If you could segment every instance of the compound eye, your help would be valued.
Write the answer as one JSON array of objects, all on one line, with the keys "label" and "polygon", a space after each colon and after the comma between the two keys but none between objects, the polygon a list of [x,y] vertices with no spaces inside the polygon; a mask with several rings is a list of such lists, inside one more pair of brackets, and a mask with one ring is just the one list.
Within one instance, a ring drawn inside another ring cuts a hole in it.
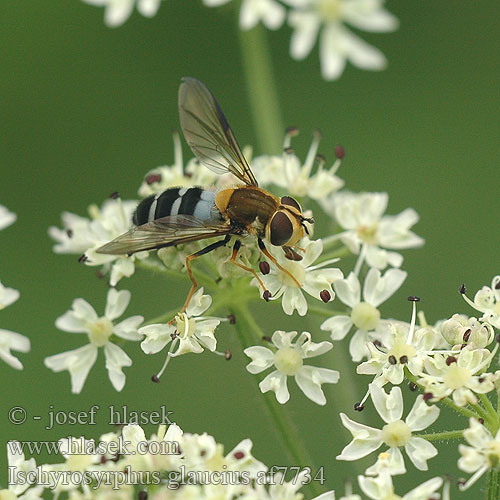
[{"label": "compound eye", "polygon": [[289,196],[285,196],[281,198],[281,204],[291,206],[295,208],[300,212],[301,212],[301,208],[298,202],[293,198]]},{"label": "compound eye", "polygon": [[285,213],[278,211],[273,217],[270,224],[270,236],[271,244],[275,246],[281,246],[287,243],[290,239],[293,233],[293,227],[292,223],[289,218]]}]

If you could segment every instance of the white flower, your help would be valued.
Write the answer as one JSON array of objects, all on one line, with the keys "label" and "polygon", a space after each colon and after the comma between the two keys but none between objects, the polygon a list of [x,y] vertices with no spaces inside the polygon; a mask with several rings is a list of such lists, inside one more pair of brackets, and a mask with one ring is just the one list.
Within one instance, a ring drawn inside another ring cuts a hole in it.
[{"label": "white flower", "polygon": [[[350,461],[357,460],[366,456],[377,449],[383,444],[389,447],[387,451],[391,474],[402,474],[406,472],[403,456],[399,448],[404,447],[408,456],[418,470],[428,470],[427,460],[438,454],[437,450],[431,443],[420,437],[412,436],[413,432],[423,430],[435,422],[439,415],[440,411],[436,406],[428,406],[423,399],[423,395],[419,395],[405,421],[401,420],[403,412],[403,400],[401,390],[399,386],[392,388],[389,394],[376,384],[370,384],[370,394],[374,405],[377,411],[386,424],[382,429],[376,429],[356,422],[348,418],[344,413],[340,414],[344,426],[351,432],[353,439],[336,459]],[[373,473],[373,467],[366,470],[367,474]]]},{"label": "white flower", "polygon": [[354,325],[356,330],[350,341],[349,348],[353,361],[357,362],[368,355],[367,343],[374,337],[369,335],[378,327],[382,316],[377,308],[398,290],[406,278],[407,273],[399,269],[388,269],[383,276],[377,268],[371,268],[365,278],[363,289],[363,300],[361,300],[361,287],[358,277],[352,271],[347,278],[334,280],[333,285],[338,299],[351,308],[350,315],[336,315],[323,322],[320,328],[331,333],[332,340],[342,340]]},{"label": "white flower", "polygon": [[439,477],[433,478],[421,484],[401,497],[395,494],[391,475],[386,472],[374,478],[370,477],[358,476],[358,482],[361,489],[370,499],[377,500],[387,500],[391,499],[410,500],[426,500],[431,498],[433,494],[443,485],[443,479]]},{"label": "white flower", "polygon": [[0,206],[0,230],[5,229],[16,221],[17,217],[14,213],[9,211],[5,206],[1,205]]},{"label": "white flower", "polygon": [[23,369],[23,365],[16,357],[12,355],[10,351],[13,350],[26,353],[29,352],[31,347],[29,339],[23,335],[9,330],[0,329],[0,359],[1,359],[12,367],[19,370]]},{"label": "white flower", "polygon": [[84,333],[88,335],[90,343],[80,348],[47,357],[44,361],[45,365],[56,373],[67,369],[71,376],[72,393],[80,393],[90,370],[96,361],[99,347],[103,347],[109,377],[115,389],[120,392],[125,383],[125,375],[121,370],[126,366],[131,366],[132,361],[122,349],[111,341],[113,334],[123,339],[136,341],[141,340],[142,335],[137,332],[137,328],[143,320],[143,316],[132,316],[115,325],[113,321],[123,314],[129,303],[131,296],[130,292],[126,290],[118,291],[111,287],[108,293],[104,317],[99,317],[93,307],[83,299],[75,299],[70,310],[56,320],[56,326],[61,330],[73,333]]},{"label": "white flower", "polygon": [[455,404],[459,406],[464,406],[469,403],[473,405],[477,403],[476,393],[483,394],[492,391],[494,387],[494,373],[483,373],[484,369],[489,366],[498,348],[498,343],[492,352],[487,349],[475,349],[473,345],[469,345],[458,351],[447,354],[437,354],[425,361],[425,372],[417,382],[424,386],[426,391],[432,395],[431,400],[436,401],[451,395]]},{"label": "white flower", "polygon": [[474,301],[471,301],[463,292],[462,295],[468,304],[477,310],[483,313],[482,319],[490,323],[497,328],[500,329],[500,275],[498,275],[493,278],[491,287],[484,286],[474,295]]},{"label": "white flower", "polygon": [[[315,133],[310,149],[303,164],[290,148],[291,139],[293,132],[289,131],[286,135],[283,147],[284,151],[281,156],[269,156],[265,155],[257,157],[252,161],[252,167],[262,185],[273,184],[283,188],[286,194],[300,198],[306,196],[312,199],[321,200],[336,192],[344,185],[344,181],[335,175],[341,163],[341,158],[337,158],[330,168],[324,169],[324,159],[317,156],[320,135]],[[315,162],[318,162],[318,167],[314,174],[311,173]]]},{"label": "white flower", "polygon": [[377,49],[363,41],[351,32],[343,23],[347,23],[358,29],[373,32],[386,32],[395,30],[398,25],[397,19],[383,8],[383,0],[282,0],[295,8],[289,15],[289,23],[294,30],[291,40],[290,52],[292,57],[296,59],[304,59],[311,51],[319,34],[321,70],[324,80],[334,80],[340,77],[344,69],[347,60],[361,69],[374,70],[384,69],[387,63],[384,55]]},{"label": "white flower", "polygon": [[15,289],[5,287],[0,281],[0,310],[1,310],[8,306],[17,301],[20,295],[19,291]]},{"label": "white flower", "polygon": [[104,22],[109,27],[117,27],[121,25],[129,18],[136,3],[137,3],[137,9],[144,17],[153,17],[157,12],[162,0],[83,0],[85,3],[105,8]]},{"label": "white flower", "polygon": [[388,193],[356,193],[342,192],[334,195],[321,203],[326,212],[332,214],[344,231],[334,237],[341,240],[354,254],[359,254],[362,247],[362,258],[366,260],[369,266],[383,269],[389,265],[393,267],[400,267],[404,258],[398,253],[384,250],[385,249],[393,249],[397,250],[421,246],[425,241],[409,229],[418,221],[418,215],[415,210],[409,208],[395,216],[384,215],[388,201]]},{"label": "white flower", "polygon": [[185,312],[177,315],[172,323],[153,324],[145,326],[139,329],[139,334],[146,336],[141,345],[142,350],[147,354],[154,354],[163,349],[173,339],[173,345],[169,356],[173,357],[190,352],[201,353],[204,347],[214,352],[216,348],[216,339],[213,332],[220,323],[220,319],[200,316],[211,306],[212,300],[211,295],[203,295],[203,288],[200,288],[192,297]]},{"label": "white flower", "polygon": [[[335,296],[331,286],[334,280],[342,278],[342,272],[337,268],[323,268],[338,259],[328,261],[312,266],[321,254],[323,250],[323,245],[321,240],[312,241],[304,239],[301,244],[304,250],[301,254],[303,259],[299,261],[292,261],[286,258],[280,248],[271,250],[281,266],[287,270],[296,280],[292,279],[290,275],[283,271],[272,267],[269,274],[262,276],[262,281],[271,294],[271,301],[282,297],[282,306],[285,313],[291,315],[295,309],[301,317],[307,313],[307,302],[301,290],[303,290],[318,300],[322,300],[320,295],[323,290],[327,291],[331,300]],[[257,286],[255,278],[251,283]],[[301,286],[297,286],[297,281]]]},{"label": "white flower", "polygon": [[[243,0],[240,11],[239,20],[241,30],[249,30],[253,28],[261,21],[268,29],[275,30],[281,27],[284,21],[286,13],[285,9],[277,0]],[[204,4],[209,7],[216,7],[227,3],[231,0],[203,0]]]},{"label": "white flower", "polygon": [[174,133],[173,137],[174,145],[174,164],[157,167],[151,170],[145,175],[144,180],[139,188],[138,193],[141,197],[146,197],[151,195],[160,193],[169,188],[178,187],[207,186],[213,184],[216,180],[219,181],[222,176],[218,176],[212,171],[201,164],[198,159],[194,158],[189,161],[184,168],[181,140],[178,133]]},{"label": "white flower", "polygon": [[479,479],[488,469],[497,468],[500,463],[500,429],[494,437],[485,426],[481,424],[476,419],[471,418],[469,422],[469,428],[464,431],[464,437],[470,446],[459,444],[459,450],[461,457],[458,461],[458,467],[462,470],[473,475],[465,484],[460,486],[461,491],[467,489]]},{"label": "white flower", "polygon": [[475,318],[455,313],[452,317],[439,323],[439,329],[443,337],[449,345],[459,348],[463,345],[471,345],[475,348],[482,348],[486,347],[492,343],[495,337],[495,333],[492,326],[488,323],[479,321]]},{"label": "white flower", "polygon": [[[20,474],[26,475],[25,474],[34,472],[36,469],[36,463],[34,458],[26,460],[23,452],[21,443],[17,441],[9,441],[7,444],[7,450],[9,473],[9,478],[18,478]],[[30,484],[28,481],[22,481],[19,483],[10,483],[8,491],[15,496],[11,498],[16,498],[23,493],[29,488]],[[0,492],[0,498],[4,499],[2,491]],[[9,498],[8,494],[5,494],[5,498]]]},{"label": "white flower", "polygon": [[62,213],[63,230],[53,226],[48,229],[49,234],[57,243],[53,248],[55,253],[86,254],[85,265],[95,266],[104,265],[104,271],[110,270],[110,285],[115,286],[122,277],[129,277],[133,274],[135,269],[134,262],[136,258],[143,259],[148,256],[148,252],[139,252],[131,256],[102,254],[96,253],[96,249],[129,230],[132,224],[132,215],[137,205],[137,201],[123,201],[119,198],[106,200],[100,209],[95,205],[91,205],[88,209],[91,218],[89,219],[67,212]]},{"label": "white flower", "polygon": [[287,402],[290,396],[287,386],[287,376],[293,376],[298,386],[309,399],[318,404],[325,405],[326,399],[321,387],[322,383],[337,383],[339,379],[339,371],[304,365],[304,359],[320,355],[330,350],[334,346],[329,342],[312,343],[310,333],[304,331],[294,344],[293,340],[298,334],[294,331],[290,332],[276,331],[271,338],[276,351],[260,346],[255,346],[245,349],[244,353],[252,359],[251,363],[247,366],[247,370],[253,374],[260,373],[273,366],[277,368],[258,384],[263,393],[270,390],[274,392],[279,403],[283,404]]}]

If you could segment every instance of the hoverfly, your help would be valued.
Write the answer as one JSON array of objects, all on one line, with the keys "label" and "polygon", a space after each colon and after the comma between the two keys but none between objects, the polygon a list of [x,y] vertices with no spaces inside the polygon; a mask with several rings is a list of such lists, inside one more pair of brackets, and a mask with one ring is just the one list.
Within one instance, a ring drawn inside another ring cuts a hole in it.
[{"label": "hoverfly", "polygon": [[106,254],[131,254],[219,236],[225,237],[186,257],[186,266],[192,285],[182,311],[184,311],[198,286],[190,266],[190,261],[229,243],[232,237],[236,237],[230,262],[251,273],[256,277],[264,292],[263,297],[269,301],[270,293],[254,270],[236,261],[236,257],[241,245],[241,237],[252,235],[257,237],[259,247],[269,260],[292,278],[300,288],[300,283],[269,253],[264,243],[264,239],[274,246],[282,247],[286,257],[292,260],[301,260],[301,256],[293,248],[308,231],[305,222],[313,223],[313,219],[304,217],[299,203],[290,196],[278,197],[260,188],[219,105],[210,91],[203,83],[194,78],[183,77],[179,90],[178,102],[181,127],[186,140],[194,154],[203,165],[218,174],[230,173],[244,184],[217,191],[197,187],[187,188],[170,188],[161,193],[147,197],[140,202],[133,216],[134,228],[101,247],[96,252]]}]

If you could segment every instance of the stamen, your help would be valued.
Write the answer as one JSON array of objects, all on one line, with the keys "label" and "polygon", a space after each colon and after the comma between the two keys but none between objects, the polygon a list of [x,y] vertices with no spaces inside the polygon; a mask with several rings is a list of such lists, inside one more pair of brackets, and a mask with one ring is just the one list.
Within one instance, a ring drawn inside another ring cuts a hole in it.
[{"label": "stamen", "polygon": [[176,336],[176,337],[172,342],[171,346],[168,352],[164,363],[161,369],[158,373],[157,375],[153,375],[152,380],[157,383],[158,383],[160,378],[166,369],[170,360],[172,357],[172,353],[178,342],[178,336]]},{"label": "stamen", "polygon": [[459,288],[459,293],[463,295],[464,294],[468,291],[467,290],[465,284],[462,284]]},{"label": "stamen", "polygon": [[265,290],[263,293],[263,297],[266,302],[270,302],[269,301],[271,298],[271,292],[269,290]]},{"label": "stamen", "polygon": [[320,154],[317,154],[315,160],[318,164],[318,168],[317,170],[318,172],[322,170],[326,160],[324,156]]},{"label": "stamen", "polygon": [[229,322],[229,324],[234,325],[236,322],[236,318],[234,314],[229,314],[227,318]]},{"label": "stamen", "polygon": [[79,264],[80,263],[83,263],[88,261],[88,256],[87,258],[86,254],[82,254],[78,259]]},{"label": "stamen", "polygon": [[342,160],[345,156],[345,152],[344,148],[340,145],[336,145],[334,148],[335,154],[337,159]]},{"label": "stamen", "polygon": [[313,132],[313,140],[310,147],[303,165],[301,175],[305,177],[308,177],[311,171],[314,161],[315,157],[316,157],[319,144],[321,137],[321,133],[317,130]]},{"label": "stamen", "polygon": [[265,275],[269,274],[270,270],[270,266],[268,262],[264,261],[261,261],[259,264],[259,268],[262,274]]},{"label": "stamen", "polygon": [[356,277],[358,277],[360,271],[363,263],[364,261],[366,250],[366,244],[363,244],[363,245],[360,251],[355,267],[353,272]]},{"label": "stamen", "polygon": [[459,490],[461,491],[465,491],[466,490],[471,486],[487,471],[489,467],[488,465],[485,465],[479,469],[471,476],[467,482],[463,483],[459,480],[458,482],[457,480]]},{"label": "stamen", "polygon": [[409,382],[408,386],[410,390],[410,391],[414,392],[418,389],[418,385],[413,382]]},{"label": "stamen", "polygon": [[[417,297],[411,296],[407,299],[412,301],[412,315],[411,319],[410,328],[407,340],[407,345],[411,345],[412,343],[415,327],[416,319],[416,302],[421,299]],[[417,299],[419,300],[414,300]]]},{"label": "stamen", "polygon": [[365,407],[365,402],[366,402],[370,394],[369,389],[367,391],[360,402],[355,404],[353,408],[357,411],[362,411]]},{"label": "stamen", "polygon": [[158,183],[161,182],[162,178],[161,174],[151,174],[147,176],[145,180],[146,184],[150,185],[155,183],[158,182]]},{"label": "stamen", "polygon": [[285,136],[284,140],[283,147],[284,150],[289,148],[291,143],[291,138],[298,135],[300,130],[296,127],[291,126],[293,127],[288,127],[285,132]]},{"label": "stamen", "polygon": [[109,197],[112,199],[116,200],[116,199],[120,198],[120,196],[119,192],[115,191],[116,192],[111,193]]},{"label": "stamen", "polygon": [[331,299],[331,295],[329,291],[325,289],[320,292],[320,297],[321,299],[324,303],[328,303]]},{"label": "stamen", "polygon": [[314,266],[312,266],[308,267],[309,272],[310,271],[322,268],[330,264],[338,262],[341,259],[337,258],[333,258],[324,261]]},{"label": "stamen", "polygon": [[148,492],[143,490],[138,493],[138,500],[147,500],[148,496]]}]

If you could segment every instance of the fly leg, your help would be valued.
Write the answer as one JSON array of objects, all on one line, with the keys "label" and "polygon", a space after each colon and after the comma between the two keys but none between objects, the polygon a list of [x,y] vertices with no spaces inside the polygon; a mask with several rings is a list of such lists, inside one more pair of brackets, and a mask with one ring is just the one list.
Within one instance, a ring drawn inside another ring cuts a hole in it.
[{"label": "fly leg", "polygon": [[279,264],[275,257],[272,256],[266,248],[262,239],[258,238],[258,244],[259,248],[265,256],[275,264],[281,271],[285,273],[292,278],[296,285],[300,288],[302,288],[302,286],[292,274],[285,268]]},{"label": "fly leg", "polygon": [[213,243],[202,249],[186,257],[186,268],[189,276],[192,282],[192,286],[187,297],[185,302],[180,312],[181,313],[185,312],[193,295],[197,289],[198,285],[194,277],[191,267],[190,262],[195,259],[208,253],[220,247],[225,246],[229,242],[232,236],[229,233],[224,239]]},{"label": "fly leg", "polygon": [[258,275],[255,270],[240,263],[236,261],[237,254],[241,246],[241,240],[236,240],[234,245],[232,254],[230,262],[244,270],[248,271],[248,272],[252,273],[257,280],[263,291],[263,296],[266,301],[268,301],[271,295],[269,291],[266,288],[263,282]]}]

